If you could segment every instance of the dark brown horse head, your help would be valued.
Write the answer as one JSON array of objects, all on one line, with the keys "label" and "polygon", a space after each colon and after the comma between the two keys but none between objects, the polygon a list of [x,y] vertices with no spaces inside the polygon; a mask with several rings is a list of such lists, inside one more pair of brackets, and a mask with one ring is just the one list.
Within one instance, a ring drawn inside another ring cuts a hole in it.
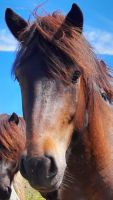
[{"label": "dark brown horse head", "polygon": [[19,160],[22,153],[24,149],[25,145],[25,136],[24,132],[25,126],[24,120],[20,118],[14,113],[10,116],[11,115],[0,115],[0,199],[4,200],[8,200],[10,198],[11,192],[11,184],[15,175],[19,169]]},{"label": "dark brown horse head", "polygon": [[[83,21],[83,16],[81,11],[77,5],[73,4],[72,8],[65,18],[63,15],[56,13],[42,17],[37,17],[35,23],[29,24],[16,14],[10,9],[7,9],[6,14],[6,22],[13,35],[19,40],[21,49],[20,47],[13,69],[16,77],[19,82],[21,88],[23,108],[24,117],[26,122],[27,138],[27,153],[22,159],[20,168],[23,175],[30,183],[35,188],[42,192],[48,192],[56,190],[60,185],[62,181],[66,166],[66,157],[68,148],[75,130],[79,130],[87,125],[86,114],[85,112],[86,100],[84,89],[85,85],[84,82],[83,71],[87,70],[87,65],[91,62],[90,55],[90,49],[82,35]],[[90,76],[90,69],[88,73]]]}]

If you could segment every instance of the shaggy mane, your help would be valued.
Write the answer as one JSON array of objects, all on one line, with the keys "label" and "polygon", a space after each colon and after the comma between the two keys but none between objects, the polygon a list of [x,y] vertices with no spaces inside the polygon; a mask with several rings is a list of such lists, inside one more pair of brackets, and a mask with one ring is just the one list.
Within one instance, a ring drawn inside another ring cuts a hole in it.
[{"label": "shaggy mane", "polygon": [[4,115],[0,115],[0,159],[5,158],[8,160],[12,160],[13,161],[18,160],[20,156],[22,151],[24,150],[25,144],[25,135],[24,133],[25,129],[25,124],[23,119],[21,118],[19,118],[19,125],[17,125],[13,122],[9,122],[8,120],[10,116],[5,114]]}]

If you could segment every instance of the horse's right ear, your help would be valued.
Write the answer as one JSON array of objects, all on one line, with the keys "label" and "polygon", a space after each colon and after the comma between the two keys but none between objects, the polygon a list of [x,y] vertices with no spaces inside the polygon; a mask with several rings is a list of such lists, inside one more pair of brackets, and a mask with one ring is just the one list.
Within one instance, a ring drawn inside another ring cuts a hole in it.
[{"label": "horse's right ear", "polygon": [[15,37],[18,41],[19,40],[19,36],[22,31],[26,28],[28,24],[27,23],[24,19],[15,13],[12,9],[8,8],[7,7],[5,14],[5,18],[7,25],[9,28],[11,32]]}]

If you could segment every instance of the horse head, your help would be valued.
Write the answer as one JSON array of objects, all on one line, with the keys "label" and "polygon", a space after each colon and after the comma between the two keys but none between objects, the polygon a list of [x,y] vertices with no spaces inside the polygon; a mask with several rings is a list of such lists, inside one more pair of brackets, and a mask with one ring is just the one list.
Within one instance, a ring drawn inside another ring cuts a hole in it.
[{"label": "horse head", "polygon": [[7,200],[10,198],[11,192],[11,186],[14,176],[17,172],[19,169],[19,160],[22,153],[24,149],[25,145],[25,135],[23,132],[25,125],[23,119],[19,118],[14,112],[11,116],[7,115],[0,115],[0,198],[3,200]]}]

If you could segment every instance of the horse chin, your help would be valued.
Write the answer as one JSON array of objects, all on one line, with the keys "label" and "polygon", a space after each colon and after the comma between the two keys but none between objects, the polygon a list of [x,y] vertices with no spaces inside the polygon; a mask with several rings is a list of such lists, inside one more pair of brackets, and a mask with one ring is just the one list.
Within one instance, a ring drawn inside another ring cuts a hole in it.
[{"label": "horse chin", "polygon": [[56,187],[45,188],[47,189],[42,189],[34,188],[39,191],[39,192],[44,194],[45,193],[46,194],[54,192],[60,188],[58,187],[54,186]]},{"label": "horse chin", "polygon": [[29,181],[29,182],[31,186],[32,187],[37,190],[42,194],[46,194],[54,192],[58,190],[59,189],[62,182],[62,180],[58,180],[58,181],[53,184],[52,184],[48,186],[39,186],[38,184],[31,181]]}]

